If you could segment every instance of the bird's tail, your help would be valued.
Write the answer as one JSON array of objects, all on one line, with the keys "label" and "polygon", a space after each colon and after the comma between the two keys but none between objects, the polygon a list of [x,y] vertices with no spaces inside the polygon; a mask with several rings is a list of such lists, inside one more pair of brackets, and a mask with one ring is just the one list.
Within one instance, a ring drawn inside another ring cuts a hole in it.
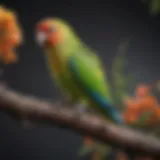
[{"label": "bird's tail", "polygon": [[101,107],[104,108],[106,113],[111,120],[112,121],[117,124],[120,125],[124,125],[125,123],[123,119],[118,111],[114,106],[109,103],[102,104],[102,103],[100,104],[104,106]]},{"label": "bird's tail", "polygon": [[120,113],[117,112],[119,111],[115,110],[117,109],[111,108],[111,115],[116,124],[124,125],[125,123],[123,119],[120,114]]}]

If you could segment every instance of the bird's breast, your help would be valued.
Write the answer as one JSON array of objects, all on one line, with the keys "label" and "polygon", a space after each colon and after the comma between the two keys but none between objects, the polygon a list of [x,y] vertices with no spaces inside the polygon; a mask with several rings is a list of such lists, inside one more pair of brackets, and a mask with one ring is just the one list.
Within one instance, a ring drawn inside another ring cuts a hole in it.
[{"label": "bird's breast", "polygon": [[63,64],[61,60],[59,58],[57,54],[57,53],[49,51],[48,53],[47,51],[47,58],[48,66],[52,73],[53,72],[56,74],[61,74],[59,73],[63,72]]}]

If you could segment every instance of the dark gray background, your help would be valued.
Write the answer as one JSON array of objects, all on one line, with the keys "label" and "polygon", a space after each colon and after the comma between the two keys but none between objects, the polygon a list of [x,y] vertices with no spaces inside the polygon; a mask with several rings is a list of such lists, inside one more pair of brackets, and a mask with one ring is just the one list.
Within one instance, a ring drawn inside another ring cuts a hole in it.
[{"label": "dark gray background", "polygon": [[[128,55],[133,70],[136,71],[137,81],[141,82],[145,81],[150,82],[160,78],[159,68],[160,42],[160,16],[150,17],[147,11],[147,7],[143,6],[139,0],[108,0],[104,3],[99,1],[90,3],[92,1],[71,1],[60,1],[56,2],[55,0],[49,1],[45,0],[37,1],[24,1],[16,0],[12,2],[5,0],[4,4],[15,9],[18,13],[22,25],[25,33],[25,43],[19,50],[20,61],[17,64],[8,66],[5,70],[5,78],[11,87],[19,91],[44,98],[57,99],[59,95],[54,86],[47,72],[43,57],[43,52],[36,44],[34,40],[34,31],[35,23],[43,17],[50,16],[57,16],[66,19],[74,26],[81,37],[90,47],[96,49],[104,60],[106,68],[108,70],[114,55],[115,55],[117,46],[123,38],[129,37],[131,41]],[[27,159],[31,160],[40,159],[54,159],[59,160],[63,159],[76,160],[76,153],[82,139],[80,136],[69,131],[65,131],[53,128],[46,125],[38,126],[32,130],[27,130],[23,129],[19,122],[17,122],[5,114],[1,114],[0,119],[0,159]]]}]

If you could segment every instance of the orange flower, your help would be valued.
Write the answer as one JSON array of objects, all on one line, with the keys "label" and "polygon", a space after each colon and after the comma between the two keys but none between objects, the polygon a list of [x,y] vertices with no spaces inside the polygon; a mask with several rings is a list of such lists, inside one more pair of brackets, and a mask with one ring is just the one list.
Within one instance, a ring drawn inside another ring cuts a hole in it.
[{"label": "orange flower", "polygon": [[0,62],[7,64],[16,62],[18,58],[17,59],[17,54],[15,52],[15,48],[21,44],[22,40],[22,34],[19,23],[18,22],[15,13],[7,9],[2,6],[0,8]]},{"label": "orange flower", "polygon": [[141,100],[141,108],[144,110],[152,110],[156,107],[158,106],[158,102],[156,98],[152,96],[146,96],[146,97],[141,99],[140,102]]},{"label": "orange flower", "polygon": [[4,56],[3,54],[0,58],[0,61],[3,61],[3,63],[8,64],[12,63],[17,62],[18,57],[17,56],[15,52],[11,51],[7,53],[6,52]]},{"label": "orange flower", "polygon": [[152,116],[149,121],[150,124],[156,124],[160,122],[160,106],[156,107],[155,107],[153,111],[154,114]]},{"label": "orange flower", "polygon": [[136,121],[138,117],[141,113],[140,107],[141,109],[141,103],[139,101],[138,102],[136,98],[127,98],[124,103],[125,103],[126,108],[127,108],[123,116],[124,120],[129,123],[136,123]]},{"label": "orange flower", "polygon": [[140,106],[139,105],[139,102],[138,104],[135,98],[128,98],[124,100],[124,105],[129,109],[137,108],[137,110]]},{"label": "orange flower", "polygon": [[160,106],[159,106],[155,109],[156,115],[160,121]]},{"label": "orange flower", "polygon": [[128,112],[126,113],[125,113],[123,117],[126,122],[130,124],[132,124],[136,123],[137,117],[138,117],[136,113],[132,112]]},{"label": "orange flower", "polygon": [[148,124],[155,124],[160,118],[160,111],[159,104],[156,98],[157,97],[152,96],[150,92],[151,92],[151,86],[142,84],[137,86],[135,91],[136,97],[134,98],[129,98],[125,99],[124,104],[126,106],[126,110],[123,116],[124,120],[129,123],[133,123],[132,124],[136,122],[137,118],[139,118],[139,116],[145,112],[152,112],[152,114],[150,118],[149,119]]},{"label": "orange flower", "polygon": [[151,87],[149,85],[143,84],[139,84],[141,85],[137,85],[135,92],[135,95],[138,97],[144,97],[150,95],[150,91]]}]

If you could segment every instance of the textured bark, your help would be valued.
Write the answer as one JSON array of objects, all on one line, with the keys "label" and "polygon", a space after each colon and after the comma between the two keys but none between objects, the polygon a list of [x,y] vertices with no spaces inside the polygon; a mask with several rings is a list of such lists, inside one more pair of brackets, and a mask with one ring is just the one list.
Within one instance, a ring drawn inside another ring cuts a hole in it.
[{"label": "textured bark", "polygon": [[0,106],[1,110],[13,114],[17,117],[26,118],[32,121],[44,121],[48,123],[53,124],[53,126],[61,127],[71,129],[79,133],[93,137],[103,142],[111,145],[116,147],[126,149],[135,152],[138,154],[149,155],[160,159],[160,139],[157,138],[150,135],[146,135],[132,129],[127,128],[123,126],[117,126],[105,121],[101,118],[95,115],[87,113],[81,114],[72,108],[62,106],[36,98],[31,96],[23,95],[4,86],[0,84]]}]

